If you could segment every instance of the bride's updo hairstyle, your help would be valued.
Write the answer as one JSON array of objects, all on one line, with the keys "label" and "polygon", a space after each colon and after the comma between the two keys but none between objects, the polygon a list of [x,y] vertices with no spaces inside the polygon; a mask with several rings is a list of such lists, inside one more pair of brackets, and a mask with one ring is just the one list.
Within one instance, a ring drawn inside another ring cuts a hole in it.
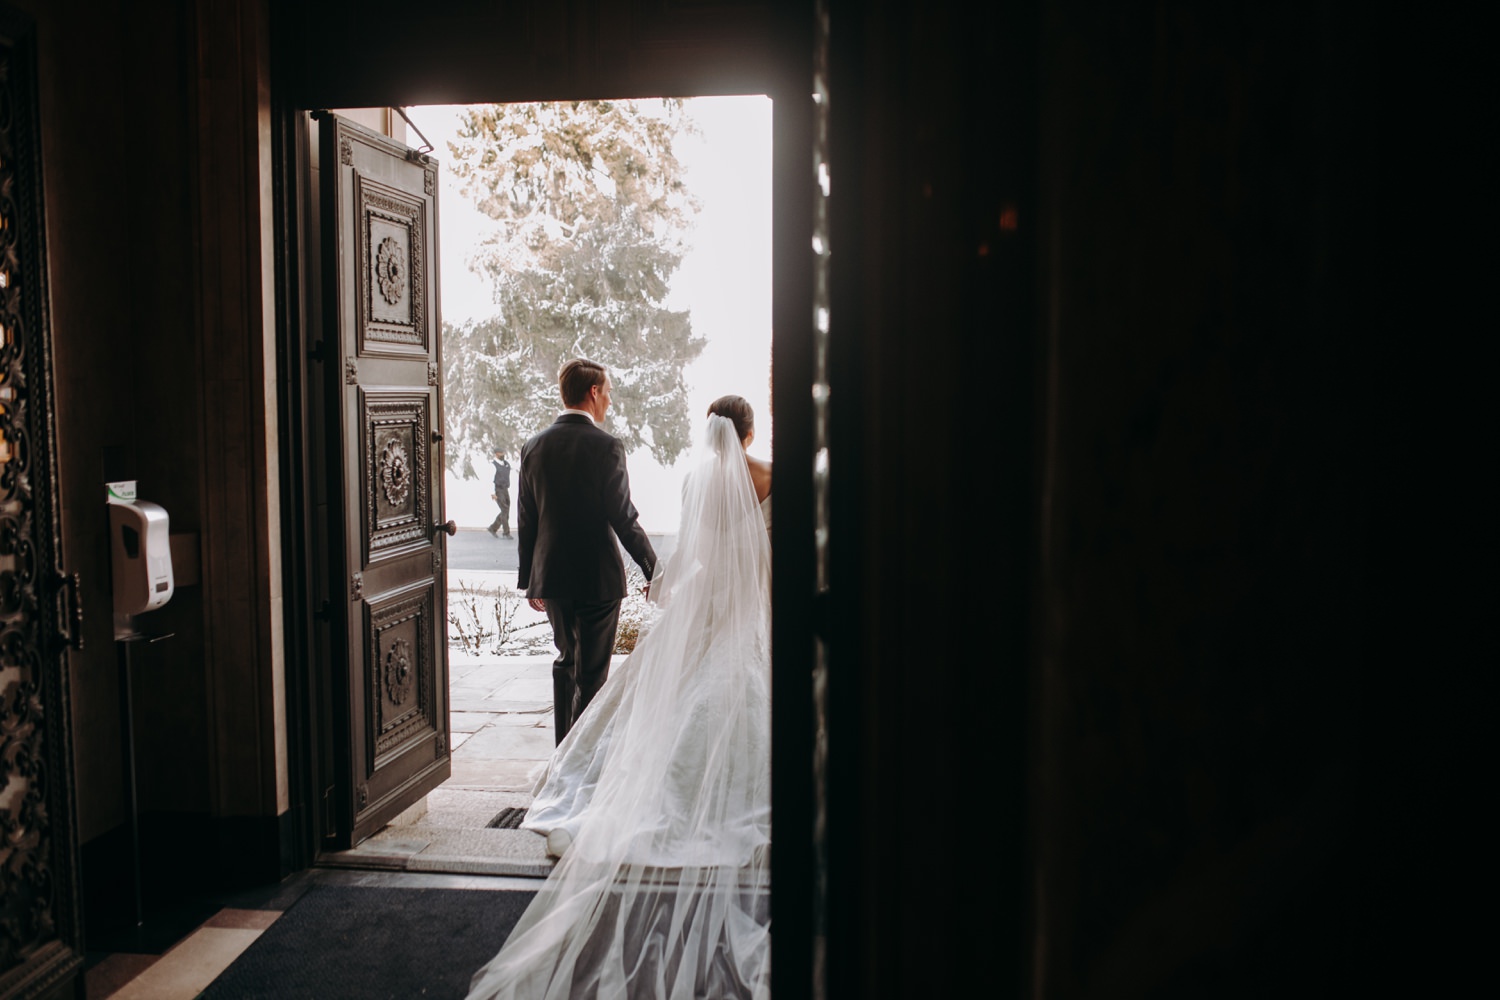
[{"label": "bride's updo hairstyle", "polygon": [[739,439],[742,443],[754,429],[754,416],[752,407],[742,396],[731,394],[720,397],[711,403],[708,409],[708,416],[718,415],[727,418],[733,423]]}]

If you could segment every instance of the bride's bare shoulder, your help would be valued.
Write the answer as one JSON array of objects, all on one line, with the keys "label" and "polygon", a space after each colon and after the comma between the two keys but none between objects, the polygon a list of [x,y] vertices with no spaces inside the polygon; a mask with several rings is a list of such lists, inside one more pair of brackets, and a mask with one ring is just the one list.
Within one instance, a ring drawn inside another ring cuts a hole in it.
[{"label": "bride's bare shoulder", "polygon": [[769,495],[771,487],[771,462],[747,455],[747,462],[757,501],[762,501]]}]

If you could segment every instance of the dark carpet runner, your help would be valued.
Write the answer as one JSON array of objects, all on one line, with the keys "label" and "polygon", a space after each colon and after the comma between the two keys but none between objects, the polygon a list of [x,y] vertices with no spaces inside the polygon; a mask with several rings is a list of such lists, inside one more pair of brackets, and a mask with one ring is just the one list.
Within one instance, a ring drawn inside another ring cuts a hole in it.
[{"label": "dark carpet runner", "polygon": [[284,913],[200,995],[199,1000],[248,1000],[252,998],[398,1000],[425,998],[462,1000],[473,974],[497,952],[535,893],[528,891],[394,888],[314,885]]}]

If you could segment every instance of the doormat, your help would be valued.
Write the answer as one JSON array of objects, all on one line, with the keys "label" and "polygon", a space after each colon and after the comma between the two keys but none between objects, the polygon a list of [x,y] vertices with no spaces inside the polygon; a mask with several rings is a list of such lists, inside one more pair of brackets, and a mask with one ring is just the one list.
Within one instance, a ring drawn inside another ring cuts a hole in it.
[{"label": "doormat", "polygon": [[532,891],[440,889],[315,885],[306,892],[199,995],[198,1000],[244,1000],[254,998],[395,1000],[465,998],[473,974],[496,954],[536,892]]},{"label": "doormat", "polygon": [[518,829],[526,817],[527,809],[519,807],[506,807],[486,824],[486,828],[499,829]]}]

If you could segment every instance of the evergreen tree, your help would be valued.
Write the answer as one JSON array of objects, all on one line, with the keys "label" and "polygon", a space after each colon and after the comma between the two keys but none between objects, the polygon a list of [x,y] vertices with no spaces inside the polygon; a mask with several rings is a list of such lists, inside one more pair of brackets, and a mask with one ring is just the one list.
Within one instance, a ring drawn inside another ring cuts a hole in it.
[{"label": "evergreen tree", "polygon": [[682,260],[686,228],[697,207],[684,186],[672,142],[693,129],[680,101],[606,101],[474,106],[466,110],[449,153],[463,195],[497,223],[495,233],[481,244],[468,265],[493,282],[494,316],[444,328],[448,461],[458,475],[473,476],[473,460],[498,445],[510,451],[551,422],[560,406],[555,376],[569,358],[584,356],[608,366],[615,386],[609,426],[632,451],[645,444],[659,462],[670,465],[687,446],[690,428],[683,368],[701,353],[704,341],[693,334],[688,313],[665,308],[670,279]]}]

